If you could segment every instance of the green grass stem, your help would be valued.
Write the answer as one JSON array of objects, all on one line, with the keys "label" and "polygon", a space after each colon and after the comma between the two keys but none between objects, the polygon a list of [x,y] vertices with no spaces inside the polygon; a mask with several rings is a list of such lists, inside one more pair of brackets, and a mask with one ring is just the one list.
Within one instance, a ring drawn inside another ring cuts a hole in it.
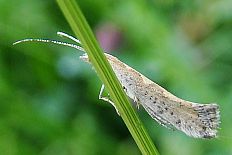
[{"label": "green grass stem", "polygon": [[97,74],[105,86],[117,108],[120,114],[120,115],[127,127],[143,155],[144,154],[158,155],[159,154],[151,139],[147,133],[143,125],[138,116],[132,107],[119,82],[115,75],[102,50],[96,40],[87,22],[77,4],[74,0],[56,0],[59,6],[71,27],[73,31],[77,37],[82,43],[83,47],[87,53],[91,62],[97,73]]}]

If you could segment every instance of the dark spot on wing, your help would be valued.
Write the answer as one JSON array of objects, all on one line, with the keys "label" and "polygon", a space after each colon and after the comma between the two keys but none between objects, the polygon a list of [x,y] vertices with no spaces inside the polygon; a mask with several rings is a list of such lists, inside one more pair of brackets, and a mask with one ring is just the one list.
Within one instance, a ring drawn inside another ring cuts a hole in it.
[{"label": "dark spot on wing", "polygon": [[163,110],[159,110],[158,113],[163,114]]},{"label": "dark spot on wing", "polygon": [[124,85],[123,88],[125,91],[126,93],[127,91],[127,89]]},{"label": "dark spot on wing", "polygon": [[155,97],[153,101],[154,105],[157,101],[157,97]]},{"label": "dark spot on wing", "polygon": [[202,128],[205,132],[206,128],[204,125]]},{"label": "dark spot on wing", "polygon": [[182,102],[179,102],[181,108],[183,106]]},{"label": "dark spot on wing", "polygon": [[177,120],[176,124],[181,124],[181,120],[179,118],[178,121]]},{"label": "dark spot on wing", "polygon": [[147,90],[144,95],[146,96],[148,94]]}]

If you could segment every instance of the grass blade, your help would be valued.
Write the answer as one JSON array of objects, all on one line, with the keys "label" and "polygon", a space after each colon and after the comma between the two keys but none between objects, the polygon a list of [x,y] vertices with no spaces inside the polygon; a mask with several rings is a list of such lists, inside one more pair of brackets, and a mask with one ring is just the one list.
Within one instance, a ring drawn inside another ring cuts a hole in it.
[{"label": "grass blade", "polygon": [[122,118],[131,134],[139,148],[142,154],[148,154],[157,155],[159,154],[151,139],[147,133],[145,129],[131,105],[128,100],[127,97],[121,87],[121,86],[112,69],[105,57],[94,36],[81,11],[78,6],[74,0],[56,0],[59,6],[70,25],[75,34],[82,43],[83,48],[85,49],[90,59],[92,64],[96,71],[99,77],[104,84],[116,106]]}]

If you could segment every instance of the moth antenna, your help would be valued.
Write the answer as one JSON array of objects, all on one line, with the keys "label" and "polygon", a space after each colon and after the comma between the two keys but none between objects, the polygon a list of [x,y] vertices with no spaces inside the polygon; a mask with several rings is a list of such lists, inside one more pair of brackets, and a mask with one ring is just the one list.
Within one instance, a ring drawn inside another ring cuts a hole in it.
[{"label": "moth antenna", "polygon": [[20,40],[13,43],[13,45],[14,45],[25,42],[36,42],[51,43],[61,45],[70,47],[74,48],[83,52],[85,52],[85,51],[82,47],[77,45],[64,42],[54,40],[42,39],[22,39],[24,40]]},{"label": "moth antenna", "polygon": [[62,37],[64,37],[70,39],[79,44],[81,44],[80,40],[79,40],[74,37],[63,32],[57,32],[57,36],[58,35]]}]

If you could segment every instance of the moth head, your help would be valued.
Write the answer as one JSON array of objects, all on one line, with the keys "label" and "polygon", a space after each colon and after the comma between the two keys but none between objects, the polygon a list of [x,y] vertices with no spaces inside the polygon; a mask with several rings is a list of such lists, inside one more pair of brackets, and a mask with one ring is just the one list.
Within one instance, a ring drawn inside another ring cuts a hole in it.
[{"label": "moth head", "polygon": [[80,59],[84,61],[89,63],[90,62],[88,57],[87,53],[84,53],[84,54],[80,56]]}]

